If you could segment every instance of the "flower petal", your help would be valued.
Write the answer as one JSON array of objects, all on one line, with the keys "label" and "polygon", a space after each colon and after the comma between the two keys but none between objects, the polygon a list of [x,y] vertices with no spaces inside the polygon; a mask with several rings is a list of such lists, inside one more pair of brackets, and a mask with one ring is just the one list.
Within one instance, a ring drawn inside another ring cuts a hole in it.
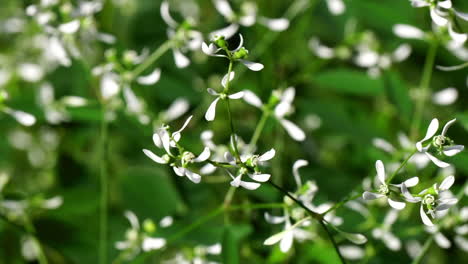
[{"label": "flower petal", "polygon": [[454,205],[458,202],[458,199],[454,198],[450,198],[452,199],[444,199],[440,204],[439,203],[435,209],[437,211],[443,211],[448,209]]},{"label": "flower petal", "polygon": [[78,20],[75,20],[59,25],[58,30],[59,28],[59,31],[65,34],[73,34],[77,32],[80,26],[80,21]]},{"label": "flower petal", "polygon": [[[221,83],[224,88],[226,88],[228,76],[228,74],[226,74],[222,79]],[[231,71],[229,75],[229,82],[231,82],[234,78],[235,76],[235,72],[233,71]]]},{"label": "flower petal", "polygon": [[277,243],[282,239],[285,234],[285,231],[278,233],[271,236],[264,241],[264,245],[273,245]]},{"label": "flower petal", "polygon": [[453,119],[446,123],[443,128],[441,135],[444,136],[445,136],[445,135],[447,132],[450,126],[454,125],[452,124],[456,121],[456,117],[455,119]]},{"label": "flower petal", "polygon": [[158,156],[149,150],[145,149],[143,149],[144,154],[155,162],[158,163],[163,164],[167,164],[168,162],[162,158]]},{"label": "flower petal", "polygon": [[424,32],[420,29],[411,25],[403,24],[397,24],[393,26],[393,30],[394,34],[401,38],[410,39],[424,39],[425,35],[425,32]]},{"label": "flower petal", "polygon": [[230,99],[239,99],[243,98],[244,94],[244,92],[242,91],[238,92],[233,94],[231,94],[227,97]]},{"label": "flower petal", "polygon": [[160,9],[160,13],[162,18],[167,25],[173,28],[177,28],[178,24],[172,17],[170,14],[168,1],[163,1],[161,4]]},{"label": "flower petal", "polygon": [[205,55],[213,56],[221,49],[217,48],[215,44],[211,43],[208,46],[204,41],[201,46],[203,53],[207,54]]},{"label": "flower petal", "polygon": [[181,176],[181,177],[185,175],[185,168],[179,167],[174,166],[173,169],[176,174],[176,175]]},{"label": "flower petal", "polygon": [[424,152],[427,157],[436,165],[441,168],[445,168],[450,166],[450,164],[442,161],[437,158],[431,154],[427,152]]},{"label": "flower petal", "polygon": [[263,104],[261,100],[256,94],[249,90],[244,90],[244,94],[243,98],[245,102],[256,107],[260,108],[264,105]]},{"label": "flower petal", "polygon": [[200,183],[201,179],[201,176],[198,174],[191,171],[187,169],[185,170],[185,174],[192,182],[197,184]]},{"label": "flower petal", "polygon": [[249,182],[241,181],[240,184],[240,186],[248,190],[255,190],[261,186],[261,184],[253,182]]},{"label": "flower petal", "polygon": [[210,33],[210,39],[213,39],[217,36],[223,36],[227,39],[231,38],[238,30],[239,29],[239,25],[235,23],[233,23],[228,26],[218,30],[214,31]]},{"label": "flower petal", "polygon": [[270,179],[271,175],[269,174],[260,174],[254,173],[252,174],[248,174],[250,178],[251,178],[256,181],[261,182],[266,182]]},{"label": "flower petal", "polygon": [[173,137],[176,142],[178,142],[180,139],[180,134],[187,126],[193,117],[193,115],[192,115],[188,117],[181,128],[177,131],[172,134]]},{"label": "flower petal", "polygon": [[435,104],[442,105],[448,105],[452,104],[457,100],[458,96],[458,90],[452,87],[450,87],[439,91],[433,94],[432,99],[432,100]]},{"label": "flower petal", "polygon": [[141,76],[137,78],[137,82],[142,85],[151,85],[156,83],[159,81],[161,73],[161,70],[158,68],[156,68],[153,72],[148,75],[144,76]]},{"label": "flower petal", "polygon": [[411,53],[412,49],[410,45],[408,44],[400,44],[402,45],[398,46],[392,54],[392,57],[394,61],[399,62],[403,61],[408,58]]},{"label": "flower petal", "polygon": [[454,183],[455,179],[453,175],[451,175],[444,178],[444,179],[440,185],[438,189],[441,191],[445,191],[449,189]]},{"label": "flower petal", "polygon": [[447,249],[451,247],[451,243],[442,233],[438,232],[435,234],[434,235],[434,239],[437,245],[442,248]]},{"label": "flower petal", "polygon": [[281,124],[292,138],[297,141],[304,141],[306,137],[304,131],[296,125],[290,121],[285,119],[281,119],[279,120]]},{"label": "flower petal", "polygon": [[187,67],[190,63],[190,60],[183,54],[182,53],[179,49],[174,48],[173,50],[173,54],[176,66],[179,68],[183,68]]},{"label": "flower petal", "polygon": [[443,150],[444,155],[449,156],[453,156],[457,154],[463,150],[464,150],[464,146],[462,145],[453,145],[455,146],[444,147]]},{"label": "flower petal", "polygon": [[205,161],[210,157],[211,153],[209,148],[207,147],[205,147],[202,153],[195,159],[194,158],[194,162],[203,162]]},{"label": "flower petal", "polygon": [[208,121],[213,121],[215,119],[216,111],[216,106],[218,102],[220,99],[220,97],[217,97],[210,105],[205,115],[205,119]]},{"label": "flower petal", "polygon": [[302,186],[302,182],[299,173],[299,168],[306,166],[309,164],[308,161],[302,159],[295,161],[295,163],[293,165],[292,171],[298,188]]},{"label": "flower petal", "polygon": [[228,1],[226,0],[213,0],[214,4],[217,11],[228,20],[233,18],[235,15]]},{"label": "flower petal", "polygon": [[260,63],[253,62],[241,59],[239,61],[243,64],[248,68],[253,71],[259,71],[263,69],[264,67],[264,65]]},{"label": "flower petal", "polygon": [[274,216],[272,215],[267,212],[265,212],[264,215],[266,221],[271,224],[276,224],[283,223],[285,221],[286,217],[284,216]]},{"label": "flower petal", "polygon": [[396,201],[389,198],[387,199],[389,204],[392,208],[393,208],[397,210],[401,210],[405,208],[406,204],[403,202]]},{"label": "flower petal", "polygon": [[293,234],[294,236],[293,230],[286,230],[280,242],[280,250],[284,253],[286,253],[292,247],[293,241]]},{"label": "flower petal", "polygon": [[422,150],[422,143],[430,138],[434,136],[438,129],[439,125],[439,123],[437,119],[435,117],[431,122],[428,128],[425,136],[423,139],[416,143],[416,146],[417,150],[421,152]]},{"label": "flower petal", "polygon": [[423,206],[421,203],[420,212],[421,218],[423,222],[426,226],[434,226],[432,222],[426,214],[424,210]]},{"label": "flower petal", "polygon": [[258,22],[262,24],[271,30],[274,31],[280,32],[286,30],[289,26],[289,20],[285,18],[272,18],[260,17]]},{"label": "flower petal", "polygon": [[260,156],[258,158],[259,161],[266,161],[270,160],[275,157],[276,152],[273,148],[271,149]]},{"label": "flower petal", "polygon": [[147,252],[148,251],[160,249],[166,245],[166,240],[162,238],[159,238],[145,237],[143,241],[142,246],[143,251]]},{"label": "flower petal", "polygon": [[386,177],[384,165],[382,161],[381,160],[377,160],[375,164],[375,167],[377,172],[377,176],[379,180],[382,184],[385,184],[386,182]]},{"label": "flower petal", "polygon": [[415,197],[411,194],[407,188],[407,187],[404,182],[401,186],[401,191],[403,196],[405,197],[406,201],[413,203],[416,203],[421,201],[421,198],[419,197]]},{"label": "flower petal", "polygon": [[125,217],[128,219],[133,229],[139,229],[139,222],[137,217],[132,211],[128,211],[128,210],[124,212]]},{"label": "flower petal", "polygon": [[438,14],[435,8],[430,8],[430,15],[433,22],[438,26],[446,26],[448,22],[448,20],[447,19],[443,17]]},{"label": "flower petal", "polygon": [[345,6],[342,0],[328,0],[326,1],[328,9],[332,15],[340,15],[344,13],[346,7]]}]

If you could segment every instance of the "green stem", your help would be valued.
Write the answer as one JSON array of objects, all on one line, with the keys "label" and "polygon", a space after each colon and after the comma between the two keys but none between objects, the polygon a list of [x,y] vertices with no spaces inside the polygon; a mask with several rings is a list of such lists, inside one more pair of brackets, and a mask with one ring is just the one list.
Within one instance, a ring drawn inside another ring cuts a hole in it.
[{"label": "green stem", "polygon": [[99,231],[100,229],[99,240],[99,264],[107,264],[107,237],[108,229],[107,225],[108,199],[108,184],[107,167],[106,152],[108,132],[108,126],[106,118],[106,112],[105,101],[103,104],[101,125],[100,128],[101,137],[100,142],[100,183],[101,187],[100,204],[100,224]]},{"label": "green stem", "polygon": [[419,92],[420,94],[416,102],[416,106],[414,114],[413,119],[411,130],[411,136],[410,138],[414,140],[417,135],[420,125],[423,113],[424,105],[427,99],[427,92],[429,88],[430,83],[436,55],[437,54],[438,40],[434,37],[428,51],[425,62],[423,72],[420,83],[419,88]]},{"label": "green stem", "polygon": [[386,184],[391,183],[392,180],[406,164],[410,159],[416,152],[416,150],[414,150],[400,165],[397,169],[398,170],[394,171],[392,175],[388,178]]},{"label": "green stem", "polygon": [[326,214],[339,208],[348,202],[352,200],[354,200],[361,197],[361,193],[356,194],[354,195],[350,195],[353,193],[351,193],[341,201],[337,203],[323,213],[322,215],[326,215]]},{"label": "green stem", "polygon": [[263,110],[263,112],[261,118],[256,127],[253,135],[249,144],[249,148],[252,149],[256,144],[267,121],[269,116],[269,112],[266,111],[268,110]]},{"label": "green stem", "polygon": [[426,241],[421,251],[417,257],[413,260],[412,264],[419,264],[422,260],[425,254],[426,254],[430,247],[432,243],[433,239],[433,238],[431,235]]},{"label": "green stem", "polygon": [[26,217],[24,225],[26,230],[32,238],[38,249],[38,260],[39,264],[48,264],[47,258],[46,257],[42,246],[39,240],[36,235],[36,231],[33,225],[29,219],[30,218]]},{"label": "green stem", "polygon": [[167,40],[160,46],[147,58],[137,67],[130,73],[129,80],[131,81],[138,77],[139,75],[149,67],[157,60],[167,51],[172,47],[173,43],[173,41],[169,39],[170,40]]},{"label": "green stem", "polygon": [[326,227],[325,221],[321,220],[323,221],[319,221],[324,230],[326,231],[327,235],[332,243],[333,246],[342,263],[345,264],[346,264],[346,261],[342,255],[340,251],[337,243],[327,226]]}]

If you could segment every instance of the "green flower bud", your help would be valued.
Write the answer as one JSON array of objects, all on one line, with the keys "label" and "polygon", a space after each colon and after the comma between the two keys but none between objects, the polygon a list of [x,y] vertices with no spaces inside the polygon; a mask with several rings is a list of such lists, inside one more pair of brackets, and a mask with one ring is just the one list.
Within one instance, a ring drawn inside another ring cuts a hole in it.
[{"label": "green flower bud", "polygon": [[218,47],[223,49],[227,49],[227,43],[224,36],[220,36],[216,35],[218,36],[214,36],[213,44],[214,42]]},{"label": "green flower bud", "polygon": [[239,51],[234,52],[232,58],[235,59],[243,59],[247,58],[248,54],[248,50],[243,47],[238,50]]},{"label": "green flower bud", "polygon": [[143,223],[143,230],[147,233],[154,233],[156,230],[156,226],[154,222],[150,219],[145,219]]}]

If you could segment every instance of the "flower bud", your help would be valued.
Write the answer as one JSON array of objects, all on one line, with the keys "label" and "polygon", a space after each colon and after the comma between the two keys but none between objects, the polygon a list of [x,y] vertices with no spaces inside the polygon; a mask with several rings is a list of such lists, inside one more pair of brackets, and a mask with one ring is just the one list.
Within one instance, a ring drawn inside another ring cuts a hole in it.
[{"label": "flower bud", "polygon": [[219,48],[226,49],[227,47],[227,43],[224,36],[221,36],[218,35],[214,36],[213,44],[214,42]]},{"label": "flower bud", "polygon": [[247,58],[248,54],[248,50],[243,47],[238,50],[239,51],[234,52],[232,58],[235,59],[243,59]]},{"label": "flower bud", "polygon": [[156,230],[156,225],[154,223],[151,219],[145,219],[143,223],[143,229],[146,233],[150,233],[150,234],[155,232]]}]

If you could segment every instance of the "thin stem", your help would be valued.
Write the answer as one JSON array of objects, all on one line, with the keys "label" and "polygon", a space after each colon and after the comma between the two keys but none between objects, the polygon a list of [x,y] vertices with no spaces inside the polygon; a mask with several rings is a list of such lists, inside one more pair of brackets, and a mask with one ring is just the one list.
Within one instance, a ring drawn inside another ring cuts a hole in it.
[{"label": "thin stem", "polygon": [[228,191],[225,196],[223,204],[224,210],[225,210],[224,215],[224,219],[225,223],[229,223],[229,215],[228,210],[226,210],[230,205],[233,199],[235,192],[237,188],[230,186]]},{"label": "thin stem", "polygon": [[392,180],[406,164],[410,159],[416,152],[416,150],[414,150],[400,165],[397,169],[397,170],[393,172],[391,176],[387,179],[387,184],[391,182]]},{"label": "thin stem", "polygon": [[256,127],[253,135],[249,144],[249,147],[252,148],[255,146],[267,121],[269,116],[269,112],[266,110],[264,110],[262,114],[261,118]]},{"label": "thin stem", "polygon": [[427,99],[427,91],[429,87],[434,66],[435,58],[437,53],[438,41],[436,38],[434,38],[428,51],[425,62],[423,72],[420,83],[419,88],[420,95],[417,101],[412,123],[411,132],[411,139],[415,139],[420,126],[421,121],[424,107],[424,105]]},{"label": "thin stem", "polygon": [[337,243],[330,231],[326,225],[324,220],[320,221],[319,221],[324,230],[326,231],[327,235],[332,243],[335,250],[340,259],[343,264],[346,264],[346,261],[342,255],[340,251]]},{"label": "thin stem", "polygon": [[100,204],[100,224],[99,231],[100,229],[99,240],[99,264],[107,264],[107,236],[108,230],[107,226],[108,198],[108,183],[107,168],[106,151],[108,132],[108,126],[106,118],[106,112],[105,103],[103,103],[102,116],[101,124],[100,129],[101,136],[100,143],[100,183],[101,187]]},{"label": "thin stem", "polygon": [[[225,99],[227,108],[230,127],[233,146],[234,154],[236,158],[237,162],[241,162],[240,156],[237,145],[237,141],[235,135],[235,130],[231,111],[230,106],[229,98],[227,95],[229,93],[230,81],[230,77],[232,72],[233,62],[231,58],[228,59],[230,59],[228,68],[226,85],[223,91],[224,94],[227,94]],[[226,54],[230,54],[228,50]]]},{"label": "thin stem", "polygon": [[157,60],[167,51],[171,48],[173,44],[172,40],[168,39],[160,46],[147,58],[137,67],[130,73],[129,80],[131,81],[133,80],[149,67]]},{"label": "thin stem", "polygon": [[354,200],[361,197],[361,193],[359,193],[354,195],[353,196],[351,192],[350,194],[341,201],[337,203],[323,213],[322,215],[326,215],[326,214],[339,208],[348,202],[352,200]]},{"label": "thin stem", "polygon": [[412,264],[419,264],[422,260],[425,255],[429,249],[432,243],[433,239],[433,238],[431,235],[426,241],[421,251],[417,257],[413,260]]}]

